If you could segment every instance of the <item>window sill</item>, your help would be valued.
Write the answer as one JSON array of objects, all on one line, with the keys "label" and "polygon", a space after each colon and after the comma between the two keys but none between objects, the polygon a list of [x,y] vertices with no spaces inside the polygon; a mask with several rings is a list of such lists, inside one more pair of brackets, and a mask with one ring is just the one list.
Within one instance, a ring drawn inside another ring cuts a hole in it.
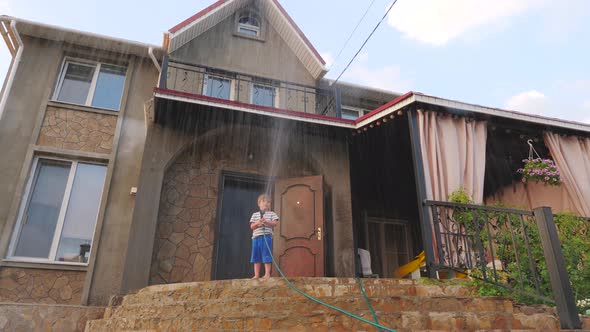
[{"label": "window sill", "polygon": [[55,100],[50,100],[47,105],[49,106],[63,108],[80,111],[96,113],[110,115],[119,115],[119,110],[113,110],[82,105],[69,103]]},{"label": "window sill", "polygon": [[265,41],[264,37],[260,36],[256,36],[240,33],[234,30],[233,35],[237,37],[249,39],[261,42],[265,42]]},{"label": "window sill", "polygon": [[81,263],[67,263],[57,262],[49,263],[51,262],[44,263],[38,262],[34,262],[22,260],[10,259],[6,258],[1,261],[0,266],[5,267],[30,268],[40,269],[57,270],[80,271],[87,271],[88,267],[87,264]]}]

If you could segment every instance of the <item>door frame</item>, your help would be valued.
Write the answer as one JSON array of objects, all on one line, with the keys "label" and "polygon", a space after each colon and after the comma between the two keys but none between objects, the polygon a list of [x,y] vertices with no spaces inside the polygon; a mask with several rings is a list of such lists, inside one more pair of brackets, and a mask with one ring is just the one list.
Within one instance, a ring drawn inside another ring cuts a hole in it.
[{"label": "door frame", "polygon": [[[385,250],[384,246],[387,241],[385,238],[384,227],[387,224],[401,226],[405,227],[406,246],[406,250],[408,254],[408,262],[412,261],[413,253],[413,238],[411,229],[412,225],[410,221],[405,219],[372,216],[365,213],[364,218],[364,224],[365,242],[367,247],[366,250],[370,251],[371,246],[370,244],[369,227],[369,223],[373,223],[379,225],[380,229],[380,236],[378,240],[381,246],[381,251],[379,254],[381,258],[381,267],[380,265],[381,272],[380,277],[386,277],[384,274],[384,265],[383,258]],[[373,262],[374,257],[371,257],[371,262]]]},{"label": "door frame", "polygon": [[217,200],[217,204],[215,220],[216,219],[213,258],[212,256],[211,280],[216,280],[217,275],[218,261],[217,261],[220,248],[219,237],[221,230],[221,214],[223,206],[223,196],[226,179],[235,179],[250,182],[260,183],[266,185],[268,184],[270,188],[270,192],[271,198],[274,194],[274,187],[275,177],[269,177],[258,174],[239,172],[226,170],[222,170],[219,178]]}]

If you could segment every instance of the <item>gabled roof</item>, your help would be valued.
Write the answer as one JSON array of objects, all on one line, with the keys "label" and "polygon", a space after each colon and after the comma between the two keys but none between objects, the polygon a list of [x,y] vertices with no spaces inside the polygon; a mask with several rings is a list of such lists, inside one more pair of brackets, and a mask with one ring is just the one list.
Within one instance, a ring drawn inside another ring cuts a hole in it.
[{"label": "gabled roof", "polygon": [[169,30],[169,38],[168,51],[173,52],[200,35],[232,15],[237,11],[247,6],[255,3],[265,18],[274,28],[314,78],[319,79],[326,73],[325,62],[311,43],[277,0],[218,0],[218,1],[185,20]]}]

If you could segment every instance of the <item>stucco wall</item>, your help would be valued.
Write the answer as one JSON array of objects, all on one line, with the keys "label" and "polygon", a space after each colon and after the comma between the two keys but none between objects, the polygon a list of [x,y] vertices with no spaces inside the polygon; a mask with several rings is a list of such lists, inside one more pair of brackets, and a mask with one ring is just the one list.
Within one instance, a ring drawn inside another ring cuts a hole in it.
[{"label": "stucco wall", "polygon": [[72,110],[62,107],[56,107],[50,106],[45,113],[44,119],[37,142],[38,145],[44,145],[62,149],[75,150],[108,154],[112,151],[115,131],[117,120],[117,116],[82,111]]},{"label": "stucco wall", "polygon": [[170,58],[186,62],[208,66],[286,81],[315,86],[316,82],[296,56],[272,26],[264,19],[264,41],[241,37],[234,34],[235,27],[234,20],[234,14],[220,23],[172,53]]},{"label": "stucco wall", "polygon": [[8,267],[2,267],[0,270],[0,302],[34,303],[57,304],[69,304],[78,305],[81,301],[81,293],[83,286],[86,272],[80,271],[66,271],[22,268]]}]

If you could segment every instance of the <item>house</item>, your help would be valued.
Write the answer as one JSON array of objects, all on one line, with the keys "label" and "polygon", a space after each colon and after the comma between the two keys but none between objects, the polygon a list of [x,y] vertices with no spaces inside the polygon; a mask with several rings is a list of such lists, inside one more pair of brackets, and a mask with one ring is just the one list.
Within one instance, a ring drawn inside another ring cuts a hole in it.
[{"label": "house", "polygon": [[[0,101],[0,186],[6,189],[0,192],[0,301],[11,302],[105,305],[112,295],[124,294],[148,285],[249,277],[251,267],[248,261],[250,231],[245,221],[256,210],[255,199],[262,192],[271,193],[281,221],[273,252],[289,276],[355,276],[356,247],[370,249],[374,272],[386,277],[426,248],[432,248],[430,220],[421,203],[425,200],[446,200],[449,193],[463,186],[476,203],[501,201],[529,209],[542,205],[590,217],[590,126],[583,124],[464,103],[413,92],[403,94],[327,80],[325,62],[277,0],[220,0],[167,31],[161,47],[2,16],[0,29],[13,58]],[[516,171],[529,153],[529,138],[541,156],[552,156],[563,172],[563,186],[523,185]]]}]

